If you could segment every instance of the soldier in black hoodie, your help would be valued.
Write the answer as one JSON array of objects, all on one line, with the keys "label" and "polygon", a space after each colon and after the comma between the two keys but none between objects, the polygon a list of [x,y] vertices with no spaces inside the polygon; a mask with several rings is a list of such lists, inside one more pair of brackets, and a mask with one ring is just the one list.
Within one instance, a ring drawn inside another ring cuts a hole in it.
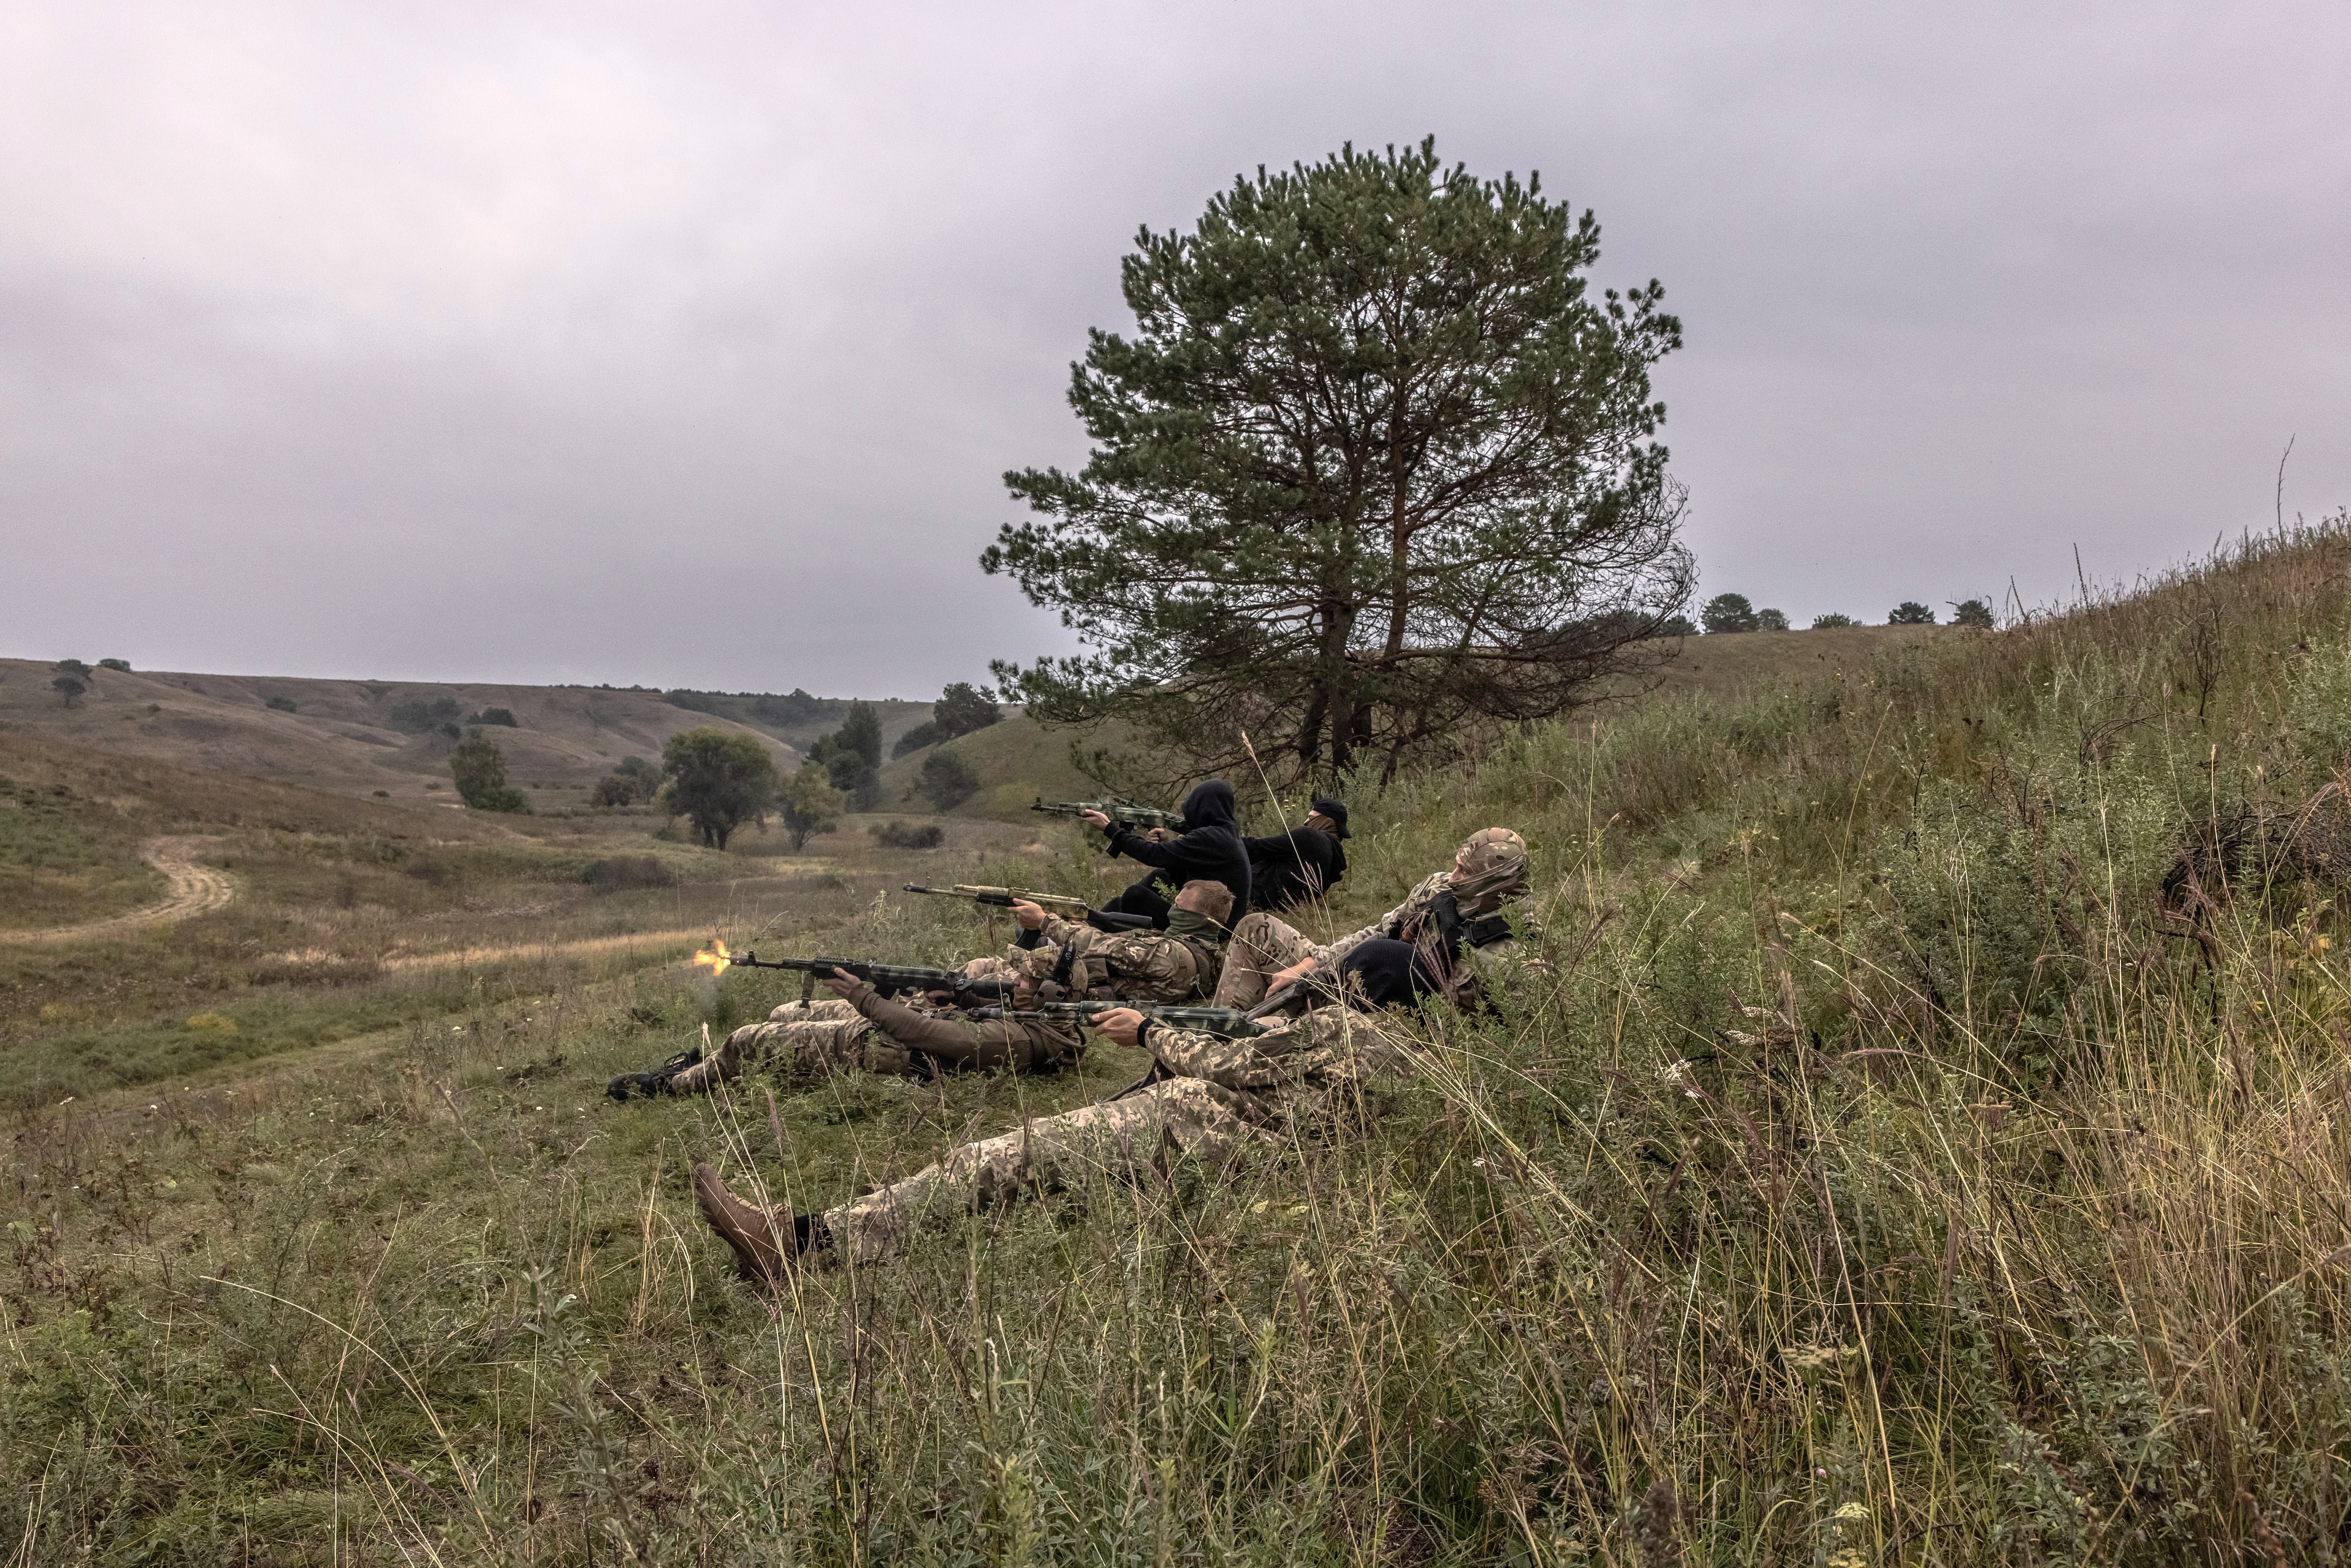
[{"label": "soldier in black hoodie", "polygon": [[[1108,851],[1114,856],[1123,854],[1163,873],[1176,886],[1198,878],[1219,882],[1232,891],[1235,904],[1226,924],[1237,925],[1250,906],[1251,875],[1249,856],[1238,830],[1233,790],[1223,780],[1212,779],[1196,786],[1183,802],[1184,835],[1162,842],[1144,836],[1099,812],[1083,812],[1083,821],[1106,831]],[[1150,915],[1163,929],[1166,925],[1171,901],[1153,886],[1156,875],[1146,875],[1105,906],[1111,910]]]}]

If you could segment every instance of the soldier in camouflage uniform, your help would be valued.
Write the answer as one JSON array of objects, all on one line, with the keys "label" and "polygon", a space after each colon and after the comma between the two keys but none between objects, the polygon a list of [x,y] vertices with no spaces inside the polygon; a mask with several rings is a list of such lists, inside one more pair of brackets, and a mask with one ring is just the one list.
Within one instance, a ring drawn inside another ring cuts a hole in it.
[{"label": "soldier in camouflage uniform", "polygon": [[[1025,1072],[1049,1072],[1075,1062],[1084,1052],[1083,1040],[1065,1019],[967,1020],[952,1009],[919,1007],[880,996],[872,988],[837,970],[823,981],[838,999],[790,1003],[775,1009],[768,1022],[737,1029],[711,1055],[672,1074],[623,1075],[607,1092],[626,1099],[623,1084],[640,1094],[705,1092],[773,1058],[799,1073],[815,1075],[851,1071],[926,1076],[945,1071],[1004,1067]],[[1041,993],[1061,994],[1048,977],[1056,956],[1050,949],[1019,954],[1013,1006],[1031,1008]]]},{"label": "soldier in camouflage uniform", "polygon": [[1017,921],[1059,952],[1051,976],[1080,996],[1171,1006],[1206,998],[1220,970],[1227,931],[1223,923],[1232,908],[1232,892],[1219,882],[1199,878],[1185,883],[1173,903],[1167,929],[1103,932],[1087,925],[1054,916],[1037,904],[1017,900],[1012,907]]},{"label": "soldier in camouflage uniform", "polygon": [[737,1197],[706,1163],[693,1170],[697,1204],[715,1231],[731,1246],[743,1278],[779,1285],[790,1259],[809,1251],[868,1262],[898,1250],[924,1226],[1107,1175],[1139,1181],[1165,1142],[1196,1161],[1219,1165],[1247,1148],[1290,1141],[1326,1141],[1362,1123],[1373,1079],[1403,1068],[1406,1058],[1380,1008],[1410,1008],[1437,988],[1424,958],[1403,942],[1360,943],[1339,966],[1350,1002],[1319,1007],[1251,1039],[1228,1039],[1157,1024],[1130,1009],[1105,1014],[1094,1025],[1107,1039],[1147,1050],[1165,1078],[1103,1103],[1028,1123],[1016,1132],[960,1147],[915,1175],[817,1215],[766,1209]]},{"label": "soldier in camouflage uniform", "polygon": [[1372,925],[1320,946],[1286,923],[1260,911],[1246,916],[1235,930],[1214,998],[1216,1005],[1247,1009],[1291,979],[1331,968],[1364,942],[1383,938],[1407,941],[1422,950],[1447,981],[1446,989],[1457,1001],[1467,999],[1480,961],[1499,956],[1511,945],[1510,928],[1499,911],[1528,890],[1529,855],[1523,838],[1509,828],[1484,829],[1461,844],[1453,865],[1421,881],[1401,904]]}]

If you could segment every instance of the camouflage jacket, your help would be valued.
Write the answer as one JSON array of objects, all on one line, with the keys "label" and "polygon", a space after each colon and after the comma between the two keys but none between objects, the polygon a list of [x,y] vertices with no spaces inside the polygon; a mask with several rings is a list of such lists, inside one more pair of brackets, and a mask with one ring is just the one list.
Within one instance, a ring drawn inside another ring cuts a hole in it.
[{"label": "camouflage jacket", "polygon": [[[1086,925],[1050,916],[1041,928],[1042,940],[1075,956],[1068,988],[1078,995],[1092,996],[1106,990],[1109,998],[1168,1005],[1206,998],[1215,988],[1222,959],[1221,948],[1155,930],[1104,933]],[[1083,977],[1074,972],[1077,963],[1084,966]]]},{"label": "camouflage jacket", "polygon": [[1175,1076],[1202,1080],[1230,1092],[1251,1121],[1286,1121],[1301,1131],[1334,1130],[1361,1112],[1365,1086],[1376,1074],[1401,1072],[1408,1059],[1374,1016],[1335,1004],[1313,1009],[1252,1038],[1230,1039],[1155,1024],[1145,1030],[1143,1041],[1159,1065]]},{"label": "camouflage jacket", "polygon": [[862,985],[849,999],[852,1005],[884,1036],[908,1050],[960,1058],[972,1054],[976,1049],[988,1055],[998,1050],[1010,1065],[1025,1071],[1049,1071],[1077,1062],[1084,1053],[1085,1042],[1071,1022],[1055,1019],[1002,1019],[974,1023],[952,1009],[936,1013],[916,1009]]},{"label": "camouflage jacket", "polygon": [[[1451,890],[1450,872],[1440,871],[1423,880],[1411,890],[1405,900],[1374,924],[1337,938],[1314,952],[1326,967],[1334,967],[1339,959],[1363,942],[1376,938],[1404,939],[1434,946],[1433,920],[1429,919],[1437,895]],[[1480,958],[1499,956],[1510,951],[1516,937],[1506,936],[1479,946]]]}]

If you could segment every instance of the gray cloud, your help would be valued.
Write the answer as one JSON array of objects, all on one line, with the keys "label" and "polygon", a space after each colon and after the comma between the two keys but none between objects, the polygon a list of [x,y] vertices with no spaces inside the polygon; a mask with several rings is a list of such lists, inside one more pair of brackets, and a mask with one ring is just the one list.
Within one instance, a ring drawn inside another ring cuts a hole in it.
[{"label": "gray cloud", "polygon": [[1429,133],[1480,172],[1531,169],[1606,225],[1603,282],[1664,278],[1689,340],[1659,380],[1708,591],[1733,588],[1798,615],[2007,591],[2043,601],[2071,587],[2076,543],[2093,573],[2124,579],[2270,518],[2272,470],[2290,432],[2289,513],[2350,499],[2350,147],[2331,124],[2351,18],[2323,7],[1984,6],[1932,14],[1853,5],[810,7],[695,6],[21,6],[0,28],[0,617],[8,653],[225,670],[921,693],[1063,636],[971,560],[1004,519],[1003,468],[1083,455],[1061,392],[1087,327],[1122,325],[1115,267],[1138,225],[1181,226],[1238,172]]}]

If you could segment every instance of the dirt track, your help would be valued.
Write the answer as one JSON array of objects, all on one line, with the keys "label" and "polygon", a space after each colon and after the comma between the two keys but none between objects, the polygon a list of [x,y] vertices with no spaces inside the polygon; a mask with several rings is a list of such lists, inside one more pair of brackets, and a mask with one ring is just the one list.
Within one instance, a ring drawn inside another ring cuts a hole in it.
[{"label": "dirt track", "polygon": [[163,901],[107,919],[78,925],[14,932],[0,931],[0,942],[55,943],[113,937],[149,926],[178,921],[221,908],[235,896],[235,883],[224,872],[196,863],[192,857],[200,847],[214,841],[202,836],[157,837],[142,846],[141,858],[167,877],[171,891]]}]

